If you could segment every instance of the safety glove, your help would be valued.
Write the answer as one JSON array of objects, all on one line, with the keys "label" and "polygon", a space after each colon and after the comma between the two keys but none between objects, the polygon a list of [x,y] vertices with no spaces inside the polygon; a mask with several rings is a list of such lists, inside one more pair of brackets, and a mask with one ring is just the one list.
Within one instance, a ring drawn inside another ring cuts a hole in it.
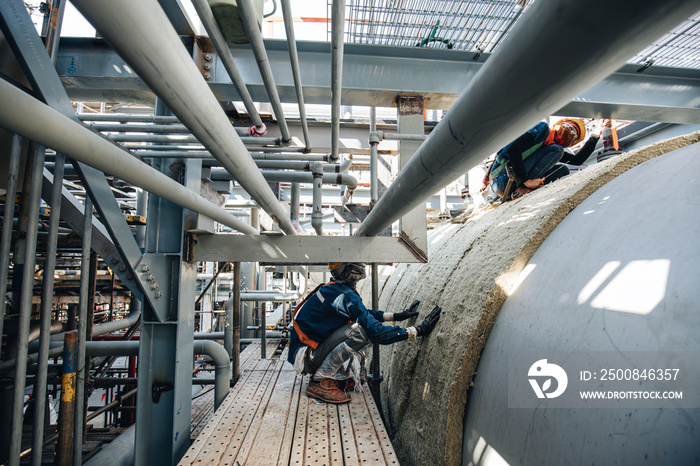
[{"label": "safety glove", "polygon": [[417,335],[420,336],[425,336],[432,332],[440,318],[441,312],[441,308],[436,306],[428,315],[420,325],[416,327]]},{"label": "safety glove", "polygon": [[418,305],[420,304],[420,300],[415,300],[409,307],[407,310],[398,313],[394,313],[393,318],[394,321],[401,321],[409,319],[418,315],[419,313],[417,310]]}]

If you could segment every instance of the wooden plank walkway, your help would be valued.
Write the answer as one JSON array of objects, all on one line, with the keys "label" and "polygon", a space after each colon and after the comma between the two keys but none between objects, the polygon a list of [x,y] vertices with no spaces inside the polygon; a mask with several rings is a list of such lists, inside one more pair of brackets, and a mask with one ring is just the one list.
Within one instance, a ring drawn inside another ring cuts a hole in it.
[{"label": "wooden plank walkway", "polygon": [[[260,359],[259,342],[257,346],[251,345],[241,353],[241,376],[217,412],[209,415],[205,426],[202,419],[194,426],[195,408],[193,403],[193,437],[198,434],[190,448],[181,460],[180,465],[216,464],[237,466],[282,465],[398,465],[398,461],[374,401],[366,385],[362,392],[354,392],[350,404],[332,405],[309,398],[305,395],[308,377],[298,376],[291,365],[285,362],[286,352],[278,359]],[[268,358],[275,353],[268,348]]]}]

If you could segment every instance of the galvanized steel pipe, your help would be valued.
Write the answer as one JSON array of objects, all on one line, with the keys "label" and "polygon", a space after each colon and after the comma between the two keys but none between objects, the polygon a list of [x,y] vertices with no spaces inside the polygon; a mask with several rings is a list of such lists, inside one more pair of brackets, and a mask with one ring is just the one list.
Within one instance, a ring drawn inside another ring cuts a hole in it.
[{"label": "galvanized steel pipe", "polygon": [[239,9],[239,15],[245,29],[258,65],[259,70],[269,97],[272,108],[277,120],[280,132],[285,145],[291,141],[291,137],[284,114],[274,78],[262,38],[251,0],[237,0],[237,4]]},{"label": "galvanized steel pipe", "polygon": [[[5,195],[5,204],[4,209],[2,235],[0,241],[0,270],[5,271],[9,270],[9,258],[14,220],[14,213],[18,180],[22,139],[19,135],[13,134],[11,142],[8,165],[8,177]],[[4,298],[0,300],[0,335],[3,334],[4,319],[6,307],[6,301]],[[8,273],[0,273],[0,289],[4,293],[7,288],[8,277]]]},{"label": "galvanized steel pipe", "polygon": [[38,367],[33,393],[35,406],[33,423],[34,427],[32,435],[32,465],[41,466],[44,434],[45,409],[48,373],[48,359],[51,329],[52,306],[53,300],[54,273],[56,264],[58,232],[62,197],[62,187],[65,162],[65,156],[59,152],[56,157],[53,183],[51,197],[51,216],[49,222],[46,256],[46,261],[44,265],[40,314],[40,337]]},{"label": "galvanized steel pipe", "polygon": [[306,150],[310,148],[310,138],[306,116],[304,99],[299,66],[298,53],[296,45],[291,8],[289,0],[280,0],[282,9],[291,65],[293,78],[296,92]]},{"label": "galvanized steel pipe", "polygon": [[222,209],[154,169],[144,164],[107,140],[39,101],[4,80],[0,80],[0,125],[10,130],[65,154],[76,160],[80,161],[186,208],[198,212],[234,229],[249,234],[258,234],[250,226],[227,213]]},{"label": "galvanized steel pipe", "polygon": [[208,2],[205,0],[192,0],[192,3],[196,10],[202,23],[206,30],[228,74],[256,128],[254,129],[263,135],[266,131],[266,127],[261,118],[243,79],[235,64],[229,48],[223,35],[217,24]]},{"label": "galvanized steel pipe", "polygon": [[[522,16],[505,39],[472,80],[429,137],[421,146],[359,228],[356,234],[374,236],[394,221],[421,204],[430,196],[478,164],[485,158],[526,131],[540,119],[554,113],[576,96],[623,65],[627,59],[698,10],[697,0],[676,0],[661,2],[639,2],[635,0],[574,2],[566,0],[552,0],[534,3]],[[586,38],[585,46],[572,48],[571,38]],[[605,32],[605,34],[590,34],[592,30]]]},{"label": "galvanized steel pipe", "polygon": [[333,0],[332,4],[331,47],[331,119],[332,123],[330,160],[334,162],[340,159],[338,148],[339,144],[340,122],[340,113],[342,86],[344,40],[345,0]]},{"label": "galvanized steel pipe", "polygon": [[188,53],[165,13],[156,1],[124,0],[117,2],[106,0],[75,0],[73,3],[115,50],[180,120],[233,176],[287,234],[296,234],[283,207],[261,175],[212,92]]},{"label": "galvanized steel pipe", "polygon": [[[9,459],[9,465],[19,465],[21,452],[24,399],[25,393],[28,350],[28,340],[32,308],[32,301],[34,282],[39,209],[41,201],[41,190],[43,178],[44,147],[38,144],[35,147],[30,186],[24,186],[24,194],[29,196],[29,207],[26,214],[28,219],[25,242],[25,261],[21,279],[21,284],[19,304],[19,316],[17,334],[17,353],[11,412],[11,433]],[[11,111],[17,111],[16,107]]]}]

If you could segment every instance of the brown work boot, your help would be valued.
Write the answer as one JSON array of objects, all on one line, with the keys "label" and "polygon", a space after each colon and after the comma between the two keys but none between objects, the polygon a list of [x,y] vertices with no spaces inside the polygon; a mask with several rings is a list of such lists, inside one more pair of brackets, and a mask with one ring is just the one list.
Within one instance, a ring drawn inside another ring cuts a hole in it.
[{"label": "brown work boot", "polygon": [[338,404],[348,403],[351,399],[350,395],[346,393],[338,387],[336,380],[329,378],[325,378],[318,382],[311,379],[309,382],[306,392],[307,396],[321,400],[329,403]]},{"label": "brown work boot", "polygon": [[353,378],[349,378],[347,379],[343,379],[338,381],[338,385],[340,389],[344,390],[346,392],[353,391],[355,387],[355,382]]},{"label": "brown work boot", "polygon": [[514,199],[522,197],[524,195],[529,193],[533,191],[534,190],[523,186],[515,189],[511,195],[511,198]]}]

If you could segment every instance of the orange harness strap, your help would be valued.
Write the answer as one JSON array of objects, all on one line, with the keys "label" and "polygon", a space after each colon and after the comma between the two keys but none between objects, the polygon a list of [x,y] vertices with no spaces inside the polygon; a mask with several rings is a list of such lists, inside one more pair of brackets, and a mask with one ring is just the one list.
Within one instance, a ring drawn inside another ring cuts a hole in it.
[{"label": "orange harness strap", "polygon": [[314,350],[318,347],[319,343],[307,336],[299,326],[296,321],[297,314],[307,300],[314,294],[323,286],[335,283],[332,280],[330,283],[324,284],[319,285],[311,292],[295,307],[292,320],[293,320],[293,327],[298,337],[302,343],[308,346]]}]

